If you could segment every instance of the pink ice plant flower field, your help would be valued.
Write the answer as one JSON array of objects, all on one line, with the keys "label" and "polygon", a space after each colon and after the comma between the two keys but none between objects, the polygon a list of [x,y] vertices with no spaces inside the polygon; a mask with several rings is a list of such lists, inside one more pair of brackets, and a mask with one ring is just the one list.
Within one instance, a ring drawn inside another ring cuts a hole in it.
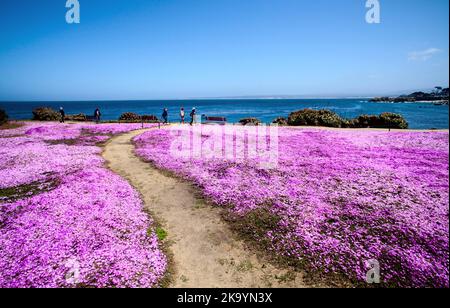
[{"label": "pink ice plant flower field", "polygon": [[[256,209],[268,207],[271,214],[279,218],[276,228],[270,230],[261,238],[254,237],[256,241],[269,242],[269,248],[277,254],[299,261],[312,270],[343,275],[351,281],[365,285],[368,271],[368,260],[376,260],[380,266],[381,281],[385,286],[416,287],[449,287],[449,132],[404,132],[278,128],[278,167],[271,169],[260,169],[257,158],[248,158],[242,161],[200,157],[182,157],[174,154],[172,143],[182,135],[176,128],[171,130],[153,130],[135,138],[138,155],[160,168],[169,170],[193,182],[201,188],[205,196],[241,217]],[[222,143],[224,136],[218,133],[192,131],[190,135],[201,134],[202,144]]]},{"label": "pink ice plant flower field", "polygon": [[22,187],[33,187],[36,191],[12,198],[0,196],[0,287],[156,287],[166,271],[166,259],[159,246],[157,238],[153,230],[153,222],[143,210],[143,205],[137,192],[123,179],[105,168],[98,142],[106,141],[113,135],[139,129],[141,124],[104,124],[100,125],[80,124],[71,125],[28,123],[18,129],[0,130],[0,190],[18,190]]}]

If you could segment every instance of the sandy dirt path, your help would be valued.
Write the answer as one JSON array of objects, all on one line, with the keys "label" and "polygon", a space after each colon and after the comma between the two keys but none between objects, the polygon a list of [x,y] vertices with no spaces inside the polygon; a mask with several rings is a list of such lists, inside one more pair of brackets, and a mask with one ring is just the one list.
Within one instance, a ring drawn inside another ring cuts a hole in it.
[{"label": "sandy dirt path", "polygon": [[145,131],[141,130],[125,134],[111,139],[104,148],[103,157],[107,160],[109,168],[129,181],[141,194],[146,208],[162,226],[168,234],[166,242],[172,255],[174,273],[170,287],[185,287],[189,288],[206,287],[231,287],[235,288],[248,287],[305,287],[302,274],[284,269],[279,269],[264,261],[253,253],[246,249],[244,243],[237,239],[226,223],[220,218],[220,210],[207,204],[201,199],[196,197],[195,191],[189,184],[170,176],[164,174],[135,156],[131,139]]}]

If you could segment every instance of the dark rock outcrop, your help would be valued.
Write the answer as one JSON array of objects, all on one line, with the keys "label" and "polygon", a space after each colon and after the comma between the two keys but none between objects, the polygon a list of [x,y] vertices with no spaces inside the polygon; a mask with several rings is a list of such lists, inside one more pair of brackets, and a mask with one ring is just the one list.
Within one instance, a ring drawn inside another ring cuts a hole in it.
[{"label": "dark rock outcrop", "polygon": [[56,111],[49,107],[38,107],[32,111],[33,115],[33,120],[40,121],[58,121],[62,118],[61,117],[60,113]]}]

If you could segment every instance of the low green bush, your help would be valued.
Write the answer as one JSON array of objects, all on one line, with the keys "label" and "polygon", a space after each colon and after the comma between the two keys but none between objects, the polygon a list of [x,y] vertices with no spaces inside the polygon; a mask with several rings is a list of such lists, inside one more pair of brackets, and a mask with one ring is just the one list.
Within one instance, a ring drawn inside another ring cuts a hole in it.
[{"label": "low green bush", "polygon": [[358,128],[362,128],[377,127],[380,125],[379,121],[380,123],[379,117],[374,115],[362,115],[351,121],[353,122],[351,127]]},{"label": "low green bush", "polygon": [[344,120],[340,116],[333,112],[329,110],[322,110],[304,109],[299,111],[293,112],[289,115],[288,120],[288,125],[293,126],[314,126],[337,127],[343,127]]},{"label": "low green bush", "polygon": [[379,116],[375,115],[362,115],[352,119],[344,119],[337,114],[329,110],[319,110],[305,109],[303,110],[297,111],[290,114],[288,120],[288,125],[293,126],[318,126],[342,128],[381,128],[404,129],[408,129],[408,123],[401,115],[393,113],[383,113]]},{"label": "low green bush", "polygon": [[288,125],[288,120],[286,118],[282,117],[279,117],[277,118],[271,123],[276,124],[277,124],[281,126],[285,126]]},{"label": "low green bush", "polygon": [[381,128],[404,129],[408,129],[408,123],[401,115],[392,113],[383,113],[379,116],[373,115],[362,115],[351,121],[352,124],[348,127],[359,128]]},{"label": "low green bush", "polygon": [[148,121],[153,122],[158,122],[158,118],[154,115],[144,115],[141,117],[143,121],[150,122]]},{"label": "low green bush", "polygon": [[129,112],[125,112],[127,113],[124,113],[120,116],[119,121],[141,121],[141,116],[135,113]]},{"label": "low green bush", "polygon": [[250,125],[257,126],[261,124],[261,121],[255,118],[244,118],[239,121],[240,124],[245,125],[243,126]]},{"label": "low green bush", "polygon": [[393,113],[382,113],[380,116],[380,123],[381,121],[383,127],[385,127],[397,129],[407,129],[409,126],[408,122],[401,115]]}]

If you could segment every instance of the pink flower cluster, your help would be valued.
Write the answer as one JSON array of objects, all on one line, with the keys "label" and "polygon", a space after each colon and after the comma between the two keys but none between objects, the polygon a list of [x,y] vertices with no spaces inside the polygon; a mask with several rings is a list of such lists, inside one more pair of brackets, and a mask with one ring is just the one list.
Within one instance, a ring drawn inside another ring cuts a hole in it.
[{"label": "pink flower cluster", "polygon": [[[107,139],[111,135],[137,129],[140,125],[113,124],[101,125],[87,125],[83,124],[69,125],[29,123],[18,129],[0,131],[0,190],[12,189],[36,185],[45,189],[14,199],[0,199],[0,287],[156,287],[166,271],[166,258],[160,249],[153,228],[153,223],[143,211],[143,205],[137,192],[123,179],[105,168],[96,142]],[[78,141],[67,145],[68,140]]]},{"label": "pink flower cluster", "polygon": [[[368,271],[367,261],[374,259],[379,262],[382,282],[387,286],[422,287],[449,287],[449,136],[447,132],[391,132],[279,128],[279,163],[276,169],[260,169],[257,159],[248,158],[243,161],[234,161],[226,158],[184,157],[174,155],[172,143],[180,136],[175,132],[167,130],[150,131],[136,138],[137,154],[161,168],[170,170],[194,182],[217,204],[231,209],[233,213],[243,216],[255,209],[266,207],[280,220],[276,228],[267,232],[264,237],[254,240],[269,242],[272,250],[281,255],[298,260],[315,270],[343,275],[356,282],[365,284]],[[201,134],[202,144],[221,143],[225,138],[219,134]]]}]

